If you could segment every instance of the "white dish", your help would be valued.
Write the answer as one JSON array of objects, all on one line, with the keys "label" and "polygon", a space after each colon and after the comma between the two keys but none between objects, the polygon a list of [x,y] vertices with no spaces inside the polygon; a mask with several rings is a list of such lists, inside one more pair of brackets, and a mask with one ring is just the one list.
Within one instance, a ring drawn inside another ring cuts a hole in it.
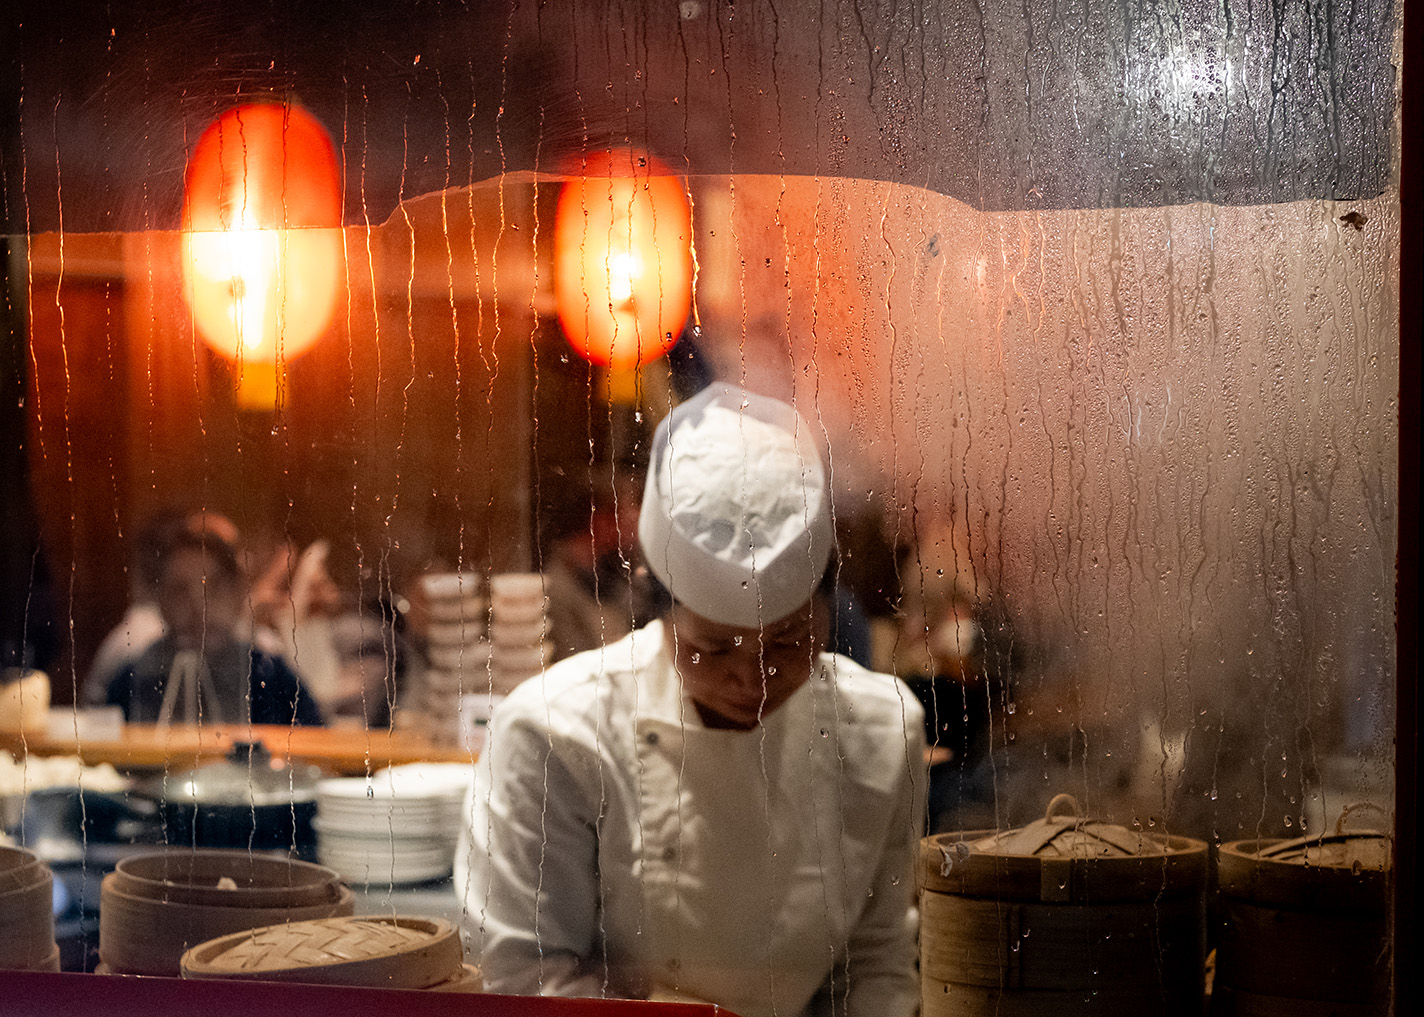
[{"label": "white dish", "polygon": [[498,624],[529,624],[543,621],[546,615],[547,601],[542,599],[527,601],[495,601],[490,612],[491,625]]},{"label": "white dish", "polygon": [[426,603],[432,620],[443,622],[456,622],[477,620],[483,623],[488,617],[488,601],[482,596],[462,596],[447,598],[432,598]]},{"label": "white dish", "polygon": [[466,646],[477,643],[483,639],[485,632],[484,617],[479,617],[461,621],[433,622],[427,629],[427,638],[432,646]]},{"label": "white dish", "polygon": [[431,668],[425,672],[424,686],[428,691],[457,698],[464,695],[489,691],[490,679],[487,665],[482,664],[476,668],[453,669]]},{"label": "white dish", "polygon": [[526,671],[534,674],[553,662],[554,646],[550,640],[531,646],[511,646],[493,645],[491,652],[491,664],[495,669],[507,671]]},{"label": "white dish", "polygon": [[465,674],[485,670],[491,654],[491,645],[482,641],[469,644],[456,646],[429,645],[428,655],[432,664],[441,669],[459,671]]},{"label": "white dish", "polygon": [[477,596],[482,588],[483,578],[480,573],[469,571],[454,573],[439,573],[422,576],[421,583],[427,596],[432,599],[447,599]]},{"label": "white dish", "polygon": [[491,597],[495,601],[515,602],[519,601],[542,600],[544,593],[544,581],[541,573],[503,573],[492,576],[490,582]]},{"label": "white dish", "polygon": [[495,621],[490,625],[489,634],[490,642],[497,648],[514,648],[539,647],[549,634],[549,626],[546,619],[541,615],[537,620],[512,622],[501,619]]}]

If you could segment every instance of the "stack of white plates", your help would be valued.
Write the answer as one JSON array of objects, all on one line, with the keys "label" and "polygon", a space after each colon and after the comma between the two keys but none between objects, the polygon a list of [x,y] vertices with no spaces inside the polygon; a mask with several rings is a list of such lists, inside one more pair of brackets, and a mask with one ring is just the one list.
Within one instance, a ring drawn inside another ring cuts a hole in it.
[{"label": "stack of white plates", "polygon": [[523,681],[540,672],[552,660],[552,643],[545,639],[549,627],[546,612],[547,599],[544,592],[542,575],[536,573],[506,573],[491,578],[490,664],[491,692],[500,695],[506,694]]},{"label": "stack of white plates", "polygon": [[369,778],[330,779],[319,783],[317,790],[318,859],[354,884],[405,884],[441,878],[451,873],[456,843],[463,821],[465,799],[472,779],[472,768],[464,764],[412,764],[381,771]]},{"label": "stack of white plates", "polygon": [[422,580],[430,620],[427,632],[427,656],[431,665],[425,676],[424,712],[428,720],[428,733],[437,741],[452,743],[458,740],[460,732],[457,716],[459,699],[464,694],[490,687],[490,645],[485,639],[488,605],[480,594],[481,578],[476,572],[428,574]]}]

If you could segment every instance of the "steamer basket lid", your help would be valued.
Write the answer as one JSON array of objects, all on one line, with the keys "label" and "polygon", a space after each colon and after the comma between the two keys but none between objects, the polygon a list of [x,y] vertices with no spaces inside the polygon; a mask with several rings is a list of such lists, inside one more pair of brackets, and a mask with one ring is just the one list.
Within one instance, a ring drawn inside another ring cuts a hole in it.
[{"label": "steamer basket lid", "polygon": [[1260,859],[1306,866],[1346,868],[1356,872],[1363,870],[1384,871],[1391,866],[1392,839],[1389,833],[1373,829],[1346,830],[1346,824],[1351,814],[1369,810],[1385,814],[1383,809],[1373,803],[1363,802],[1345,806],[1332,833],[1286,840],[1260,842],[1253,854]]},{"label": "steamer basket lid", "polygon": [[922,841],[923,881],[926,890],[969,895],[1056,902],[1100,902],[1138,900],[1165,893],[1203,891],[1206,872],[1206,844],[1196,840],[1138,831],[1085,817],[1075,797],[1061,793],[1050,800],[1043,819],[1010,831],[939,835]]},{"label": "steamer basket lid", "polygon": [[1361,802],[1344,807],[1331,833],[1291,839],[1240,840],[1221,845],[1217,874],[1223,894],[1281,907],[1376,912],[1386,908],[1393,844],[1390,833],[1368,828],[1346,828],[1352,816],[1371,811],[1387,818],[1386,811],[1373,803]]},{"label": "steamer basket lid", "polygon": [[[1059,794],[1050,801],[1044,818],[1017,829],[995,833],[974,842],[970,847],[983,853],[1075,858],[1117,858],[1162,853],[1160,842],[1142,833],[1117,825],[1083,817],[1078,801],[1070,794]],[[1072,814],[1061,814],[1062,807],[1072,807]]]},{"label": "steamer basket lid", "polygon": [[455,927],[446,920],[408,916],[364,916],[318,919],[264,927],[211,940],[189,950],[182,958],[182,974],[185,978],[258,980],[400,988],[428,988],[463,974],[463,950]]}]

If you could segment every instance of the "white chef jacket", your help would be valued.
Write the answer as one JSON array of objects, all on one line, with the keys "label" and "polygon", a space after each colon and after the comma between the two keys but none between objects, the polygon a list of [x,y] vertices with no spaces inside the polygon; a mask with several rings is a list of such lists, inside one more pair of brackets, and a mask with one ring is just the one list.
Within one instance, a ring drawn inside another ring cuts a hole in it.
[{"label": "white chef jacket", "polygon": [[682,691],[658,621],[615,644],[571,657],[521,685],[497,708],[477,772],[469,830],[457,855],[457,879],[488,991],[507,993],[639,997],[663,987],[725,1006],[742,1017],[913,1014],[918,1002],[913,916],[916,852],[921,829],[924,791],[922,709],[898,681],[825,653],[810,681],[752,732],[707,729]]}]

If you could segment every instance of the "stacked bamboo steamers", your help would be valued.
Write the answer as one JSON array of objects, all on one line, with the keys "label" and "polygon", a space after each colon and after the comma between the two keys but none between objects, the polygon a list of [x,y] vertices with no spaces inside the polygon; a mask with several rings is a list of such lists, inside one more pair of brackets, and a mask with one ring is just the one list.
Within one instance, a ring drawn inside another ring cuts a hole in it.
[{"label": "stacked bamboo steamers", "polygon": [[60,955],[55,941],[53,913],[53,876],[51,870],[32,853],[22,849],[0,846],[0,969],[46,971],[60,971]]},{"label": "stacked bamboo steamers", "polygon": [[1093,1014],[1201,1017],[1206,934],[1207,849],[1202,841],[1140,832],[1084,818],[1074,798],[1060,794],[1049,803],[1044,819],[1014,831],[941,834],[922,841],[921,964],[923,1017],[1068,1017]]},{"label": "stacked bamboo steamers", "polygon": [[172,849],[123,858],[101,884],[100,943],[101,970],[116,973],[178,976],[184,951],[214,938],[276,924],[347,915],[354,913],[354,896],[333,871],[319,865],[238,850]]},{"label": "stacked bamboo steamers", "polygon": [[[942,834],[922,840],[921,963],[923,1017],[1073,1017],[1079,1015],[1201,1017],[1205,992],[1207,849],[1202,841],[1134,831],[1082,817],[1075,799],[1061,794],[1050,802],[1044,819],[1016,831]],[[1240,840],[1220,846],[1217,869],[1219,919],[1211,1017],[1383,1017],[1388,1011],[1390,946],[1388,925],[1391,837],[1359,820],[1373,805],[1347,807],[1331,834],[1288,840]]]},{"label": "stacked bamboo steamers", "polygon": [[1380,1017],[1389,1011],[1390,944],[1388,918],[1392,842],[1389,834],[1366,825],[1371,809],[1377,826],[1389,826],[1389,817],[1375,806],[1362,803],[1345,808],[1331,834],[1287,840],[1241,840],[1222,845],[1217,863],[1222,923],[1219,931],[1212,1011],[1216,1017]]}]

